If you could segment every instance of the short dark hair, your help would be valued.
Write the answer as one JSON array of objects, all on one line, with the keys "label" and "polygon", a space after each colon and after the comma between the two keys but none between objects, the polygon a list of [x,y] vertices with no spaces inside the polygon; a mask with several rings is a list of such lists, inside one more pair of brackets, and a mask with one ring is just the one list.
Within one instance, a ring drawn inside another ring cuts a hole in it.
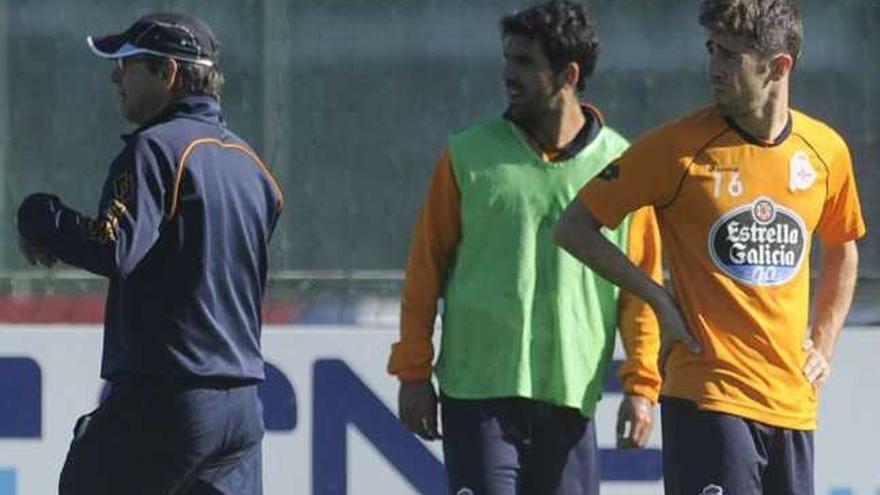
[{"label": "short dark hair", "polygon": [[[197,95],[211,96],[219,100],[225,80],[225,77],[216,62],[209,66],[202,64],[183,61],[175,59],[178,65],[177,80],[175,87],[178,96]],[[164,73],[168,58],[151,55],[141,55],[149,71],[153,74]]]},{"label": "short dark hair", "polygon": [[803,38],[803,27],[801,18],[794,0],[703,0],[700,9],[699,21],[702,26],[712,32],[722,33],[745,38],[754,50],[764,56],[770,56],[783,52],[791,56],[796,62],[800,57]]},{"label": "short dark hair", "polygon": [[552,70],[557,73],[563,70],[568,63],[575,62],[580,66],[580,76],[576,87],[578,92],[583,91],[586,80],[593,74],[599,52],[599,41],[595,23],[590,16],[586,5],[563,0],[555,0],[534,6],[520,12],[504,16],[501,21],[502,36],[522,35],[538,42],[549,61]]}]

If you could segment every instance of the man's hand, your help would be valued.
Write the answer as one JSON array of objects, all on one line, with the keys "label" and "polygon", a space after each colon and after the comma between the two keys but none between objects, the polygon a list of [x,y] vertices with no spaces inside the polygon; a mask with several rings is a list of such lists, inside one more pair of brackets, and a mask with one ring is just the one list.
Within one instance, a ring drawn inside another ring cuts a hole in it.
[{"label": "man's hand", "polygon": [[436,440],[441,438],[438,428],[437,417],[437,395],[430,380],[412,382],[401,382],[398,397],[399,415],[400,419],[409,430],[426,440]]},{"label": "man's hand", "polygon": [[18,239],[19,247],[21,252],[28,262],[33,266],[40,264],[48,267],[52,267],[58,259],[46,251],[40,248],[36,245],[19,236]]},{"label": "man's hand", "polygon": [[653,403],[647,398],[637,395],[627,393],[621,402],[619,408],[616,428],[617,448],[622,449],[631,449],[644,447],[649,439],[653,428]]},{"label": "man's hand", "polygon": [[47,234],[55,225],[59,214],[64,207],[60,200],[57,196],[46,193],[35,193],[26,197],[19,206],[17,213],[17,226],[19,235],[32,243],[44,241]]},{"label": "man's hand", "polygon": [[812,340],[807,340],[803,346],[807,352],[807,359],[803,369],[803,374],[818,392],[831,375],[831,369],[830,360],[818,349],[814,346]]},{"label": "man's hand", "polygon": [[666,361],[674,343],[679,341],[686,345],[692,353],[697,354],[701,352],[701,346],[688,330],[685,322],[677,305],[672,297],[668,296],[662,300],[662,302],[653,308],[656,316],[660,325],[660,349],[658,359],[658,368],[662,376],[664,370]]}]

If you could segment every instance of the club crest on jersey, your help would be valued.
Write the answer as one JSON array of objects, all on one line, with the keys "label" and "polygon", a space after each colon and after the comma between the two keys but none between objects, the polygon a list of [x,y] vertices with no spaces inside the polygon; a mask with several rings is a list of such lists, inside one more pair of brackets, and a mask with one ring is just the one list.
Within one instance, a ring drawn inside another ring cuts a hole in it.
[{"label": "club crest on jersey", "polygon": [[789,191],[794,192],[800,190],[808,190],[813,184],[817,178],[817,174],[811,163],[807,154],[802,151],[797,151],[792,157],[790,161]]},{"label": "club crest on jersey", "polygon": [[124,203],[128,203],[132,197],[133,185],[133,181],[130,172],[123,172],[113,181],[113,194],[115,198]]},{"label": "club crest on jersey", "polygon": [[790,281],[797,273],[805,256],[807,231],[803,220],[793,211],[777,204],[767,197],[759,197],[754,202],[731,209],[714,223],[709,233],[708,248],[712,259],[722,272],[742,283],[760,286],[776,286]]}]

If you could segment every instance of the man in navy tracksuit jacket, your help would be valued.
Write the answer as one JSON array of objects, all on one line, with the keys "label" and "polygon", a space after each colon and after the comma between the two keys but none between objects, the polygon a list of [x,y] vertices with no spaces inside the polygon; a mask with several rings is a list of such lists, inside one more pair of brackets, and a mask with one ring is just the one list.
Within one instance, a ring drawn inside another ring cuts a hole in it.
[{"label": "man in navy tracksuit jacket", "polygon": [[122,115],[141,127],[124,137],[125,147],[111,165],[95,218],[89,218],[63,205],[57,196],[39,192],[25,199],[18,211],[19,243],[29,261],[51,265],[56,259],[109,278],[101,376],[112,384],[111,392],[97,410],[79,419],[60,480],[61,495],[261,494],[262,408],[255,388],[264,377],[260,345],[261,303],[266,281],[269,241],[282,207],[282,192],[267,168],[249,146],[223,124],[218,97],[223,78],[217,66],[218,43],[210,28],[199,20],[182,14],[152,14],[140,19],[124,33],[87,39],[94,53],[117,63],[111,77],[120,89]]}]

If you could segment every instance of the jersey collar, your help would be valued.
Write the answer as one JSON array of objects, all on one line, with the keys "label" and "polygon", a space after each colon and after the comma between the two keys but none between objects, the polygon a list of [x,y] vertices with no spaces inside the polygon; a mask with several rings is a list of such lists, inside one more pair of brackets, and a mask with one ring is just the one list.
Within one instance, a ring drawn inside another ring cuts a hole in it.
[{"label": "jersey collar", "polygon": [[737,124],[733,118],[723,115],[723,118],[729,127],[739,134],[744,140],[752,144],[763,147],[772,147],[780,145],[788,138],[792,131],[793,121],[790,111],[788,114],[788,118],[784,127],[777,137],[774,140],[770,141],[751,135],[744,129]]},{"label": "jersey collar", "polygon": [[[587,102],[582,102],[580,106],[586,121],[574,138],[561,149],[549,151],[543,150],[544,154],[553,157],[548,161],[557,162],[564,161],[572,158],[589,145],[597,138],[604,124],[604,119],[602,113],[594,106]],[[511,118],[509,111],[504,112],[504,118],[514,124],[521,130],[523,135],[531,142],[532,146],[538,149],[537,142],[526,132],[524,128]]]}]

